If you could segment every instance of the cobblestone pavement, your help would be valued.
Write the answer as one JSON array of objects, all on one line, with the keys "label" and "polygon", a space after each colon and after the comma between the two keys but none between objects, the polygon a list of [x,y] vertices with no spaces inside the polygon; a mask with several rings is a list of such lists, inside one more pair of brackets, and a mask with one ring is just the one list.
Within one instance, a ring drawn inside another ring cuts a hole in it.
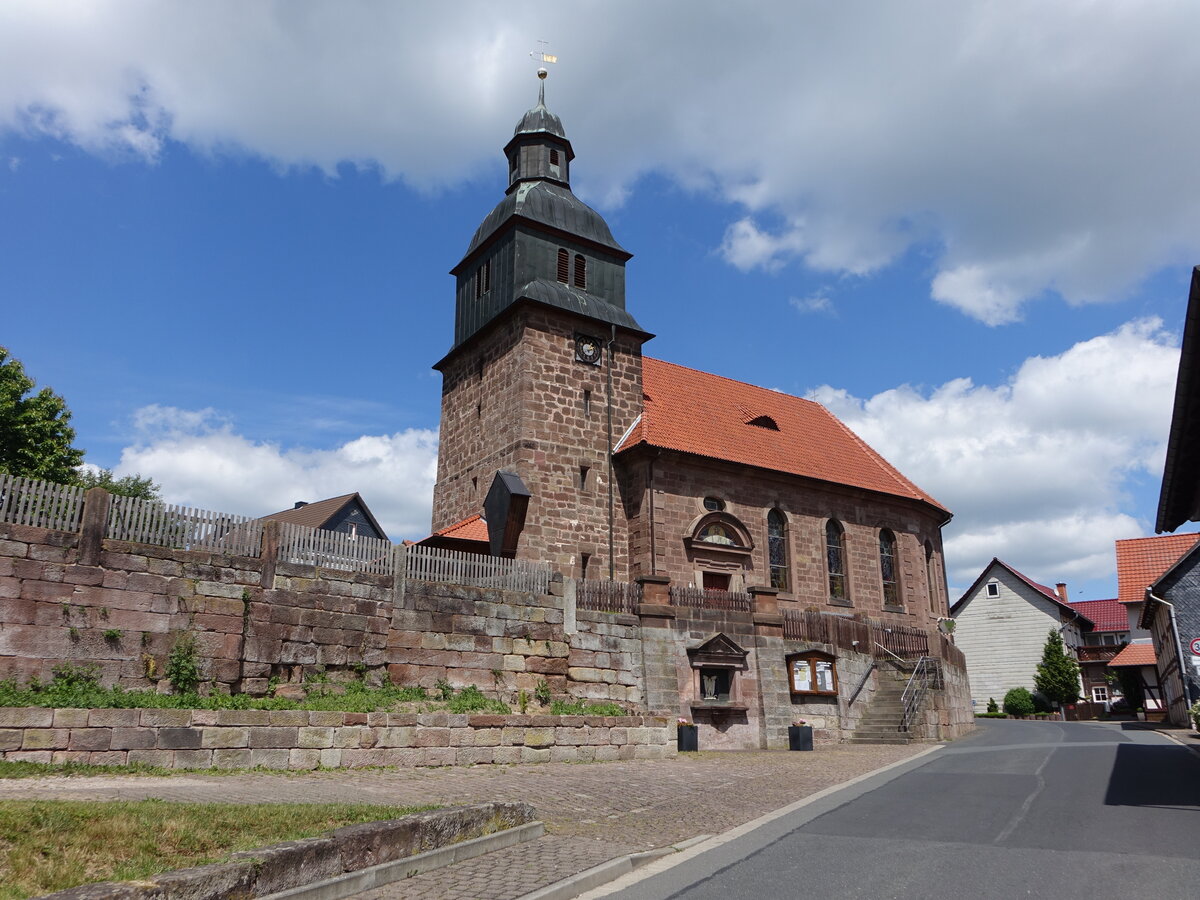
[{"label": "cobblestone pavement", "polygon": [[717,834],[824,789],[927,749],[927,744],[891,746],[851,745],[821,746],[814,753],[760,752],[688,754],[671,760],[427,769],[349,770],[285,774],[205,775],[36,778],[0,781],[0,799],[137,799],[153,797],[184,802],[355,802],[412,805],[436,803],[446,805],[495,800],[525,800],[534,804],[549,833],[537,841],[503,850],[361,895],[364,900],[399,898],[461,900],[508,900],[617,856],[676,843],[701,834]]}]

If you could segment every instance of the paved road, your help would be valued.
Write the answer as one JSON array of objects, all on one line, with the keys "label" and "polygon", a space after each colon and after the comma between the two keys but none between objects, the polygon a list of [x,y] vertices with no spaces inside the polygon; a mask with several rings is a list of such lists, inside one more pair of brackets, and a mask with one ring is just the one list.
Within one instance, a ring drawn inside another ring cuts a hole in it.
[{"label": "paved road", "polygon": [[1108,723],[1052,723],[999,720],[984,723],[976,735],[792,813],[612,894],[621,900],[718,900],[806,897],[871,898],[1047,898],[1153,897],[1157,900],[1200,897],[1200,756],[1157,733]]}]

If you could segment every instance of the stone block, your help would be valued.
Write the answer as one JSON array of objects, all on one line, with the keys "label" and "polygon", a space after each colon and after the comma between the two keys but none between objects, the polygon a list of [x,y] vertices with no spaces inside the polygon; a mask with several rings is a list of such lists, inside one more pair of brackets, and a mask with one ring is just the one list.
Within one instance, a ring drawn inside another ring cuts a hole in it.
[{"label": "stone block", "polygon": [[198,750],[202,748],[202,742],[203,730],[189,727],[163,727],[158,729],[156,745],[158,749],[175,750]]},{"label": "stone block", "polygon": [[270,721],[270,710],[218,710],[217,724],[223,726],[267,726]]},{"label": "stone block", "polygon": [[318,768],[321,763],[321,750],[313,748],[294,748],[290,751],[289,760],[289,768],[295,770],[310,770]]},{"label": "stone block", "polygon": [[[140,724],[145,727],[182,727],[190,725],[191,719],[191,711],[183,709],[146,709],[141,711]],[[199,747],[198,743],[194,746]]]},{"label": "stone block", "polygon": [[196,595],[240,600],[246,588],[242,585],[228,584],[210,581],[201,581],[195,586]]},{"label": "stone block", "polygon": [[249,727],[249,744],[251,749],[290,748],[297,746],[298,740],[298,727]]},{"label": "stone block", "polygon": [[155,729],[135,727],[115,727],[111,729],[109,749],[116,750],[151,749],[156,746],[157,736]]},{"label": "stone block", "polygon": [[54,710],[53,727],[58,728],[85,728],[88,724],[88,709],[74,709],[60,708]]},{"label": "stone block", "polygon": [[518,672],[522,672],[526,671],[526,657],[514,654],[503,656],[502,669],[505,671]]},{"label": "stone block", "polygon": [[332,747],[334,730],[329,727],[318,727],[307,726],[298,728],[298,747],[304,749],[323,749]]},{"label": "stone block", "polygon": [[212,764],[214,768],[225,769],[248,768],[252,765],[251,750],[239,748],[235,749],[213,749]]},{"label": "stone block", "polygon": [[245,727],[227,727],[213,726],[201,728],[201,748],[208,749],[220,749],[247,748],[249,744],[249,729]]},{"label": "stone block", "polygon": [[69,748],[74,751],[110,751],[110,741],[112,730],[104,728],[75,728],[70,730]]},{"label": "stone block", "polygon": [[200,769],[211,768],[214,750],[196,749],[180,749],[174,751],[174,760],[173,764],[175,768]]},{"label": "stone block", "polygon": [[494,760],[494,752],[492,748],[487,746],[472,746],[459,748],[456,757],[456,764],[463,765],[491,764]]},{"label": "stone block", "polygon": [[312,726],[329,727],[338,727],[343,725],[344,713],[337,711],[309,711],[308,716],[308,725]]},{"label": "stone block", "polygon": [[173,768],[174,751],[153,749],[129,749],[127,756],[127,762],[131,765],[140,764],[160,768]]},{"label": "stone block", "polygon": [[555,741],[554,728],[529,728],[525,729],[524,740],[525,747],[548,747],[553,745]]},{"label": "stone block", "polygon": [[307,726],[309,723],[310,712],[305,710],[274,710],[270,712],[269,724],[272,726]]},{"label": "stone block", "polygon": [[319,751],[319,763],[321,767],[328,768],[338,768],[342,766],[342,750],[337,748],[327,748]]},{"label": "stone block", "polygon": [[52,725],[55,709],[5,707],[0,709],[0,728],[48,728]]},{"label": "stone block", "polygon": [[290,764],[290,749],[252,749],[250,753],[251,757],[250,766],[255,767],[260,767],[274,769],[288,769]]},{"label": "stone block", "polygon": [[0,751],[6,751],[19,750],[21,746],[23,738],[23,731],[19,729],[0,729]]},{"label": "stone block", "polygon": [[455,765],[459,750],[451,747],[430,747],[414,751],[420,754],[417,765],[430,766],[450,766]]},{"label": "stone block", "polygon": [[25,751],[54,750],[64,750],[69,749],[69,730],[65,729],[43,728],[25,729],[21,749]]},{"label": "stone block", "polygon": [[414,746],[422,748],[427,747],[450,747],[450,729],[442,727],[418,727],[416,731]]},{"label": "stone block", "polygon": [[521,748],[521,763],[538,763],[551,761],[551,753],[550,749],[541,749],[527,746]]},{"label": "stone block", "polygon": [[358,748],[362,746],[362,732],[369,730],[361,726],[349,726],[335,729],[334,728],[332,740],[332,747],[336,749]]},{"label": "stone block", "polygon": [[472,730],[472,741],[474,746],[496,747],[501,745],[503,732],[501,728],[478,728]]}]

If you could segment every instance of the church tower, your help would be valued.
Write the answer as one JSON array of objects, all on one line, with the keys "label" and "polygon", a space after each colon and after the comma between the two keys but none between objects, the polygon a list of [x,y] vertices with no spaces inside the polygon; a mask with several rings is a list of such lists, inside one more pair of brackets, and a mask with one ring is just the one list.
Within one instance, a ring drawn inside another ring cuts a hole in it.
[{"label": "church tower", "polygon": [[615,482],[610,450],[642,411],[642,343],[650,337],[625,309],[625,265],[631,255],[616,242],[602,217],[572,194],[569,179],[574,153],[559,118],[545,107],[543,80],[537,105],[525,113],[504,149],[509,175],[505,196],[478,227],[463,258],[451,272],[456,280],[454,344],[436,367],[443,375],[440,441],[432,525],[435,532],[481,511],[485,496],[497,471],[516,472],[532,494],[516,553],[519,558],[546,560],[568,575],[628,579],[628,534],[619,487]]}]

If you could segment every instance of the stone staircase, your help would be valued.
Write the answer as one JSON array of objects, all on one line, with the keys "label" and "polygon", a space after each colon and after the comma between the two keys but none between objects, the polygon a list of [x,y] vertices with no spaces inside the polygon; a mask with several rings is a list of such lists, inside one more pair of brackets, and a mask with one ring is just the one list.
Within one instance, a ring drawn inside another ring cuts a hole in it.
[{"label": "stone staircase", "polygon": [[848,742],[856,744],[909,744],[913,739],[911,733],[901,730],[903,711],[901,698],[911,673],[881,663],[877,669],[878,687],[868,708]]}]

